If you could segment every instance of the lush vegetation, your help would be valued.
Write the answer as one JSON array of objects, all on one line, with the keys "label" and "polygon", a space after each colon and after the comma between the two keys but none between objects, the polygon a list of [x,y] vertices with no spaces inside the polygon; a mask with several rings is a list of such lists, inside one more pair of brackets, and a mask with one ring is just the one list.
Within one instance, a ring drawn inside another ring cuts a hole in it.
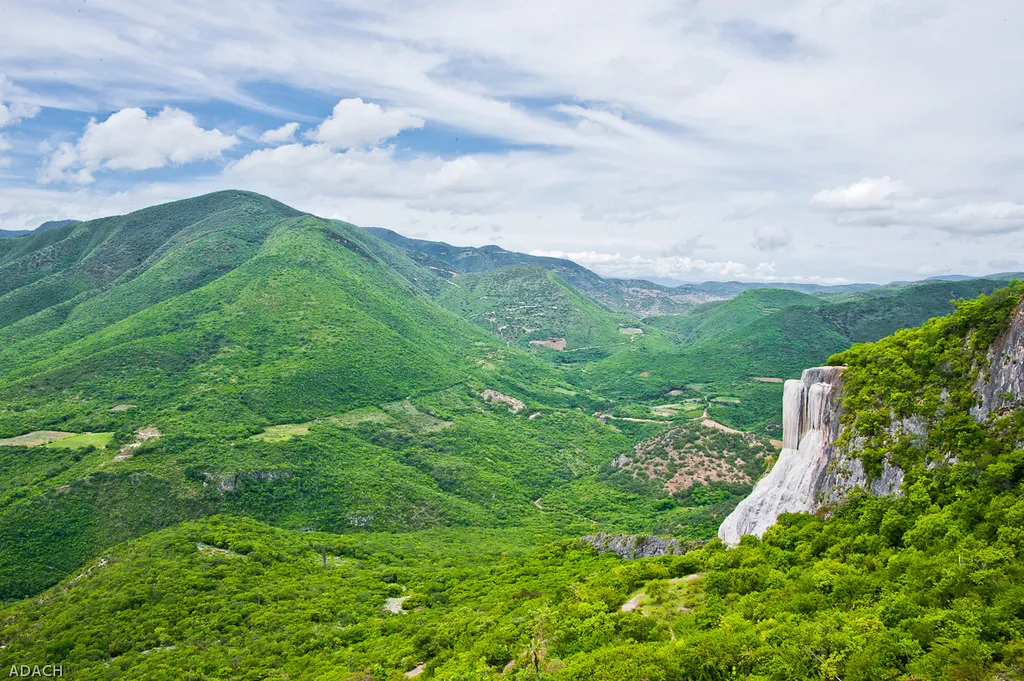
[{"label": "lush vegetation", "polygon": [[[826,297],[779,289],[752,289],[729,300],[704,304],[680,315],[649,318],[646,322],[670,334],[679,346],[664,352],[633,347],[604,360],[580,367],[567,377],[574,383],[616,400],[658,401],[668,391],[689,387],[698,391],[711,401],[710,416],[731,426],[778,436],[781,431],[781,379],[798,378],[802,369],[823,364],[833,354],[850,347],[854,342],[872,341],[952,311],[954,300],[974,298],[1004,286],[1005,282],[983,279],[952,282],[935,282],[878,288]],[[733,401],[714,401],[716,397]]]},{"label": "lush vegetation", "polygon": [[572,261],[556,258],[536,256],[507,251],[497,246],[471,247],[458,247],[443,243],[406,238],[390,230],[378,228],[367,228],[369,232],[397,248],[419,263],[444,276],[450,277],[456,274],[483,273],[502,268],[526,265],[542,268],[554,274],[610,311],[634,315],[674,314],[688,309],[697,304],[726,297],[731,294],[712,293],[699,286],[686,286],[671,288],[646,281],[604,278]]},{"label": "lush vegetation", "polygon": [[541,352],[562,363],[576,363],[610,355],[624,348],[634,346],[666,350],[673,346],[658,331],[630,317],[609,312],[588,297],[578,292],[556,274],[534,265],[520,265],[460,276],[448,282],[436,299],[440,305],[484,328],[511,344]]},{"label": "lush vegetation", "polygon": [[[660,520],[660,515],[689,512],[673,501],[612,489],[597,473],[650,433],[606,426],[589,415],[608,401],[566,382],[558,367],[513,347],[433,303],[437,277],[385,243],[350,225],[304,216],[262,197],[242,192],[224,192],[116,218],[75,224],[7,241],[0,261],[11,287],[0,299],[6,342],[0,352],[0,440],[41,430],[78,434],[44,448],[0,447],[5,463],[0,502],[0,600],[38,593],[110,546],[180,521],[237,510],[282,527],[331,531],[396,531],[438,526],[557,526],[565,534],[593,529],[595,522],[583,511],[589,500],[564,491],[543,513],[533,502],[563,487],[582,486],[611,504],[600,517],[606,528],[645,532],[656,527],[691,532],[679,518]],[[580,310],[618,319],[545,274]],[[482,399],[486,392],[523,406],[515,414],[506,402]],[[141,439],[144,428],[159,436]]]},{"label": "lush vegetation", "polygon": [[[850,343],[920,321],[961,293],[992,290],[993,282],[956,282],[847,293],[827,299],[792,291],[756,290],[673,317],[647,320],[644,335],[620,333],[641,293],[632,284],[604,284],[599,306],[576,284],[592,275],[557,263],[527,262],[506,251],[387,241],[345,223],[321,220],[245,192],[223,192],[115,218],[64,225],[0,242],[0,440],[0,616],[0,664],[61,662],[80,679],[404,679],[521,679],[645,681],[832,679],[959,681],[1020,678],[1024,667],[1024,414],[1009,408],[980,423],[969,415],[990,344],[1007,329],[1024,291],[1020,284],[956,306],[951,315],[867,344]],[[673,535],[683,541],[706,540],[773,456],[766,436],[778,432],[781,380],[822,361],[844,364],[844,443],[876,473],[886,458],[906,471],[902,495],[882,498],[858,494],[820,516],[787,515],[761,539],[746,538],[733,550],[712,539],[683,554],[631,560],[597,552],[580,536],[600,532]],[[566,363],[555,349],[530,349],[529,341],[553,337],[603,351]],[[761,432],[755,437],[698,425],[707,416]],[[529,330],[504,340],[490,332],[507,321]],[[647,303],[679,294],[656,288]]]}]

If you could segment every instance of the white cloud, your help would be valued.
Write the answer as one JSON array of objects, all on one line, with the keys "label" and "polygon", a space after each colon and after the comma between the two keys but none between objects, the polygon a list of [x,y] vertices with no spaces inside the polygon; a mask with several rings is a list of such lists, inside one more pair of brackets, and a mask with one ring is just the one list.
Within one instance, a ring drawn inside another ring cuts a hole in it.
[{"label": "white cloud", "polygon": [[[1019,202],[1024,181],[1024,131],[1017,115],[1024,100],[1024,80],[1008,76],[1024,65],[1024,45],[1019,39],[1024,3],[991,0],[982,12],[976,3],[874,0],[860,2],[708,3],[564,1],[555,13],[544,0],[504,3],[346,0],[327,11],[316,0],[253,4],[242,0],[108,3],[102,12],[65,13],[54,3],[8,0],[0,30],[0,61],[10,77],[33,88],[0,99],[89,112],[160,106],[186,101],[224,101],[307,124],[309,98],[264,97],[252,83],[284,84],[333,102],[341,95],[384,104],[364,128],[341,125],[340,137],[269,156],[250,156],[213,181],[260,190],[309,210],[443,239],[477,223],[501,225],[503,244],[525,249],[661,254],[684,235],[702,233],[721,262],[757,263],[762,257],[750,228],[763,223],[785,224],[792,234],[791,246],[772,253],[782,271],[875,280],[908,278],[919,261],[952,268],[968,256],[983,264],[1012,248],[1013,211],[959,207]],[[456,150],[373,155],[364,149],[404,129],[389,113],[431,123],[432,128],[491,139],[499,151],[459,163]],[[114,205],[108,195],[61,196],[75,205]],[[68,173],[86,180],[92,175],[73,154]],[[60,205],[17,188],[32,205]],[[187,175],[176,191],[183,196],[197,185]],[[244,25],[223,17],[245,15]]]},{"label": "white cloud", "polygon": [[865,179],[845,187],[818,192],[811,201],[836,213],[836,221],[839,225],[878,227],[892,226],[921,227],[940,230],[951,234],[981,236],[990,236],[1024,231],[1024,204],[1008,201],[969,202],[955,205],[948,197],[934,196],[920,196],[912,192],[901,182],[884,177],[877,179]]},{"label": "white cloud", "polygon": [[776,280],[774,263],[761,262],[753,266],[733,261],[713,261],[682,256],[668,256],[646,257],[639,255],[626,256],[619,252],[612,253],[592,251],[571,252],[534,250],[531,255],[569,259],[606,276],[621,277],[631,277],[643,274],[669,278],[690,279],[698,278]]},{"label": "white cloud", "polygon": [[753,246],[759,251],[769,252],[778,250],[787,246],[792,242],[792,235],[788,229],[775,225],[763,225],[756,228],[753,233]]},{"label": "white cloud", "polygon": [[273,144],[280,144],[293,141],[296,133],[300,125],[298,122],[288,122],[278,128],[265,131],[259,138],[262,142]]},{"label": "white cloud", "polygon": [[40,109],[34,106],[18,103],[14,103],[6,104],[0,103],[0,127],[16,124],[27,118],[31,118],[38,114]]},{"label": "white cloud", "polygon": [[378,104],[371,102],[364,102],[360,97],[340,100],[328,118],[323,121],[311,134],[311,138],[337,149],[345,149],[375,145],[396,135],[403,130],[421,128],[424,124],[424,120],[405,111],[397,110],[386,111]]},{"label": "white cloud", "polygon": [[779,193],[774,191],[755,191],[751,192],[745,192],[732,197],[729,202],[733,210],[725,217],[730,220],[740,220],[757,216],[778,205],[781,199]]},{"label": "white cloud", "polygon": [[1024,230],[1024,204],[1003,201],[986,203],[969,203],[953,207],[934,216],[933,224],[940,229],[954,233],[980,235],[1002,234]]},{"label": "white cloud", "polygon": [[336,152],[326,145],[294,143],[255,151],[228,165],[224,172],[227,178],[258,185],[272,184],[279,187],[292,188],[307,187],[324,194],[333,193],[341,197],[355,195],[374,197],[394,197],[398,187],[394,185],[394,163],[388,150],[378,148],[369,150],[354,149],[344,152]]},{"label": "white cloud", "polygon": [[12,147],[12,146],[8,139],[4,135],[0,135],[0,152],[9,151]]},{"label": "white cloud", "polygon": [[461,157],[452,161],[444,163],[441,167],[424,177],[424,188],[431,192],[444,192],[449,191],[470,193],[484,191],[492,188],[486,178],[484,169],[479,161],[472,157]]},{"label": "white cloud", "polygon": [[216,129],[207,130],[197,125],[194,116],[179,109],[165,108],[152,118],[140,108],[129,108],[116,112],[101,123],[92,118],[77,143],[62,143],[52,155],[39,175],[42,182],[54,182],[64,180],[85,184],[93,181],[93,173],[101,168],[143,170],[215,158],[239,142],[235,136],[225,134]]},{"label": "white cloud", "polygon": [[41,111],[37,105],[21,100],[12,100],[19,92],[5,75],[0,74],[0,127],[18,124],[23,120],[35,117]]},{"label": "white cloud", "polygon": [[818,192],[812,198],[812,204],[836,211],[852,211],[881,210],[894,207],[897,201],[910,197],[910,189],[903,183],[887,176],[879,178],[865,178],[850,185]]}]

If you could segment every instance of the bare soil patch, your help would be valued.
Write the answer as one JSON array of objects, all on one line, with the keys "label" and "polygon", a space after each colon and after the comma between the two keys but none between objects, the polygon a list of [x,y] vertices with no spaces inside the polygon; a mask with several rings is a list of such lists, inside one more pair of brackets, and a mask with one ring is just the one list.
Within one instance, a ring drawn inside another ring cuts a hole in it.
[{"label": "bare soil patch", "polygon": [[553,339],[539,340],[533,340],[529,341],[529,346],[540,346],[559,351],[564,351],[567,345],[567,340],[564,338],[551,338]]},{"label": "bare soil patch", "polygon": [[524,402],[513,397],[501,393],[491,389],[486,389],[481,394],[481,398],[486,402],[499,402],[507,405],[512,413],[517,413],[526,407]]},{"label": "bare soil patch", "polygon": [[726,433],[735,434],[743,434],[741,431],[731,428],[721,423],[705,417],[701,422],[705,427],[713,428]]},{"label": "bare soil patch", "polygon": [[122,461],[132,457],[135,450],[141,446],[145,440],[161,437],[161,433],[154,425],[150,424],[135,431],[135,441],[122,446],[118,454],[113,459],[113,461]]},{"label": "bare soil patch", "polygon": [[18,436],[5,439],[0,439],[0,446],[25,446],[30,447],[49,443],[72,437],[75,433],[59,431],[35,431]]}]

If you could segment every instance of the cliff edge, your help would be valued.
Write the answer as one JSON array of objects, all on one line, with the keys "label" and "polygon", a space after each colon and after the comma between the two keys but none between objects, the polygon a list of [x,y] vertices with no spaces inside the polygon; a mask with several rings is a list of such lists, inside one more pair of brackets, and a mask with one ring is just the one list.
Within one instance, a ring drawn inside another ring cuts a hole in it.
[{"label": "cliff edge", "polygon": [[[844,428],[840,425],[844,366],[826,366],[804,370],[801,379],[785,382],[783,406],[783,448],[775,465],[722,523],[718,535],[727,544],[734,547],[745,533],[760,536],[784,513],[814,512],[837,503],[855,486],[877,495],[899,493],[905,472],[886,457],[879,474],[869,478],[857,453],[866,440],[856,431],[844,450],[836,446]],[[975,403],[967,410],[974,421],[989,429],[993,422],[1017,410],[1024,401],[1024,303],[1017,302],[999,324],[1001,331],[979,346],[978,330],[962,330],[965,340],[958,340],[958,351],[969,361],[962,374],[969,380],[966,396]],[[930,411],[924,406],[930,401],[920,394],[914,406],[898,416],[892,406],[884,408],[889,414],[881,431],[882,441],[891,444],[904,437],[919,444],[928,438],[932,423],[947,412],[958,408],[945,387]],[[925,463],[928,467],[956,464],[960,453],[952,447],[939,458]],[[975,304],[995,309],[1003,298],[995,297]],[[1019,290],[1004,294],[1011,301],[1019,301]],[[949,373],[953,369],[938,367],[939,373]]]},{"label": "cliff edge", "polygon": [[839,423],[843,366],[824,366],[804,370],[800,379],[786,381],[784,388],[783,411],[783,448],[775,465],[756,485],[753,490],[721,524],[718,535],[727,545],[736,546],[742,535],[749,534],[760,536],[784,513],[814,512],[838,500],[853,487],[864,487],[876,495],[897,492],[904,476],[899,468],[886,463],[882,475],[870,481],[861,462],[838,451],[835,445],[840,432]]}]

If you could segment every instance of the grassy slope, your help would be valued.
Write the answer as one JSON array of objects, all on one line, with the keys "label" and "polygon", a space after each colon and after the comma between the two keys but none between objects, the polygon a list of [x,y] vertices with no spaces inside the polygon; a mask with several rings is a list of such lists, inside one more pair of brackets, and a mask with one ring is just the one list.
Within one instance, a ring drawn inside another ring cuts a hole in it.
[{"label": "grassy slope", "polygon": [[731,300],[713,302],[698,306],[680,315],[651,317],[649,323],[672,334],[680,344],[691,345],[699,341],[716,340],[733,333],[737,330],[784,308],[796,306],[821,306],[821,298],[803,293],[781,289],[755,289],[744,292]]}]

